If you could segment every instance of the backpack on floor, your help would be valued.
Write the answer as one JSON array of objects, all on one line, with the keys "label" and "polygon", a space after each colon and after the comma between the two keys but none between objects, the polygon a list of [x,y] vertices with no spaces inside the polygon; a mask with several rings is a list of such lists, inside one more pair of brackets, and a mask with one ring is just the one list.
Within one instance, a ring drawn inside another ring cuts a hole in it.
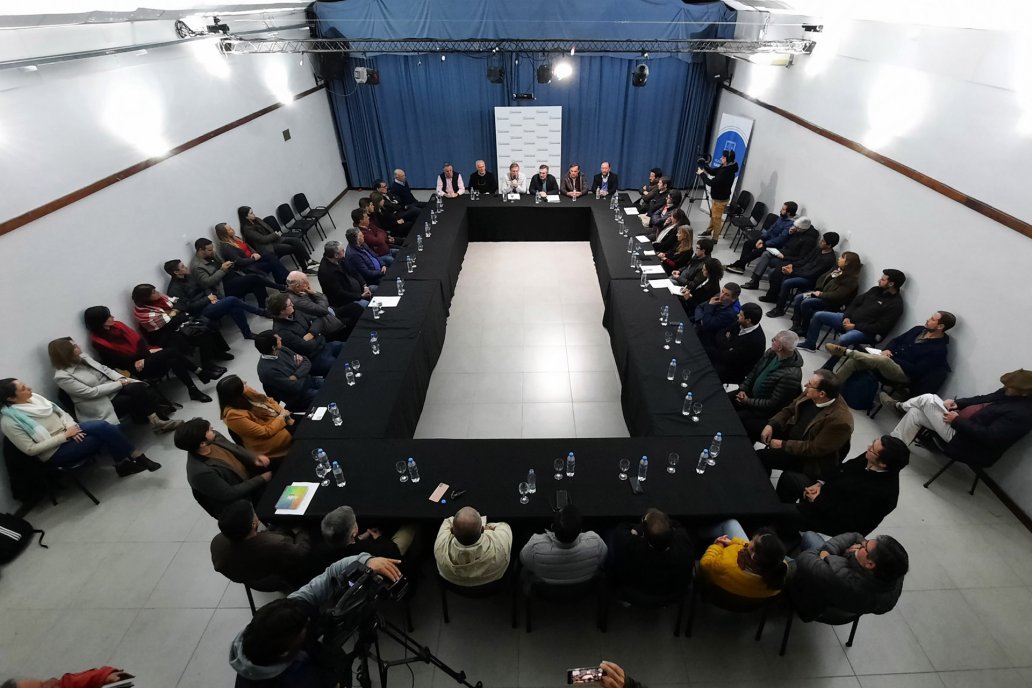
[{"label": "backpack on floor", "polygon": [[39,547],[49,548],[41,542],[46,531],[33,528],[26,520],[13,515],[4,513],[0,515],[0,565],[7,564],[17,558],[32,540],[35,534],[39,533]]},{"label": "backpack on floor", "polygon": [[839,392],[848,406],[853,409],[866,411],[873,408],[880,386],[879,379],[874,372],[867,370],[857,372],[850,376]]}]

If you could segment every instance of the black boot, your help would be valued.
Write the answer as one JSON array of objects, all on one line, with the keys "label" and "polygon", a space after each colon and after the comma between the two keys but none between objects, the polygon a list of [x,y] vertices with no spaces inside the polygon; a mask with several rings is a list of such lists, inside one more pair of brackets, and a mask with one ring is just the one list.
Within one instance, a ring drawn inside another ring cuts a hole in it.
[{"label": "black boot", "polygon": [[115,468],[116,472],[119,477],[124,477],[147,470],[146,467],[138,463],[132,459],[126,459],[115,464]]},{"label": "black boot", "polygon": [[211,397],[207,395],[195,387],[189,390],[189,395],[190,399],[195,401],[199,401],[203,403],[208,403],[212,401]]},{"label": "black boot", "polygon": [[150,459],[144,454],[142,454],[131,460],[144,468],[148,471],[153,472],[161,468],[161,464]]}]

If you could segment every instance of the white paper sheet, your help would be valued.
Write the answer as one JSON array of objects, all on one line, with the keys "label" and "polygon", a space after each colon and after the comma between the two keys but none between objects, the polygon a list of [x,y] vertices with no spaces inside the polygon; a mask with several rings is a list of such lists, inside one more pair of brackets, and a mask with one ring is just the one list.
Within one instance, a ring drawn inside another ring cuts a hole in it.
[{"label": "white paper sheet", "polygon": [[546,198],[548,203],[559,203],[560,201],[560,196],[558,195],[547,195]]},{"label": "white paper sheet", "polygon": [[647,275],[659,274],[663,274],[666,272],[662,266],[649,266],[645,265],[647,266],[642,266],[642,271]]},{"label": "white paper sheet", "polygon": [[626,215],[631,216],[639,215],[637,208],[633,207],[626,207],[628,208],[624,208],[624,213],[625,211]]},{"label": "white paper sheet", "polygon": [[320,484],[311,482],[293,482],[285,488],[276,504],[275,515],[303,515],[306,511],[312,500],[316,491]]},{"label": "white paper sheet", "polygon": [[679,295],[681,290],[680,286],[675,284],[669,279],[661,279],[659,280],[649,280],[649,283],[652,288],[668,290],[672,295]]},{"label": "white paper sheet", "polygon": [[638,235],[634,238],[640,243],[650,243],[650,241],[648,237],[644,235]]},{"label": "white paper sheet", "polygon": [[371,300],[370,305],[379,304],[381,308],[390,308],[398,306],[402,296],[376,296]]},{"label": "white paper sheet", "polygon": [[511,201],[517,201],[521,199],[521,195],[518,193],[508,193],[507,195],[507,199]]},{"label": "white paper sheet", "polygon": [[656,252],[653,250],[646,250],[642,252],[644,256],[655,256]]}]

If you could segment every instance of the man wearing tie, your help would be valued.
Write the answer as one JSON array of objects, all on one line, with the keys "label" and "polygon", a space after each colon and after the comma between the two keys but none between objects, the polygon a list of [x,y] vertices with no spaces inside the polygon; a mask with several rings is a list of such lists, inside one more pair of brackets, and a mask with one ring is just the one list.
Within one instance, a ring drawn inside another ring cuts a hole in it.
[{"label": "man wearing tie", "polygon": [[549,195],[557,195],[559,192],[559,187],[555,177],[549,174],[549,168],[546,164],[539,167],[539,174],[532,179],[529,186],[528,193],[532,194],[536,194],[542,197]]},{"label": "man wearing tie", "polygon": [[595,174],[591,190],[599,196],[604,197],[617,192],[618,188],[618,177],[616,173],[612,173],[609,162],[602,162],[600,169],[600,174]]},{"label": "man wearing tie", "polygon": [[501,188],[508,193],[527,193],[527,179],[520,171],[520,167],[518,163],[512,162],[509,169],[509,173],[503,183]]}]

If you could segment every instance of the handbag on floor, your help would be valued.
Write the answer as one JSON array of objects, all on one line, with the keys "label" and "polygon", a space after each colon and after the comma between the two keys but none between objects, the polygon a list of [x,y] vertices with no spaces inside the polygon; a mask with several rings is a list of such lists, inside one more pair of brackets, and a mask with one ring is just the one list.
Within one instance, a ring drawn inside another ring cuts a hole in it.
[{"label": "handbag on floor", "polygon": [[35,534],[39,533],[39,547],[49,548],[41,542],[46,531],[33,528],[26,520],[13,515],[4,513],[0,515],[0,565],[8,564],[20,555],[32,540]]}]

